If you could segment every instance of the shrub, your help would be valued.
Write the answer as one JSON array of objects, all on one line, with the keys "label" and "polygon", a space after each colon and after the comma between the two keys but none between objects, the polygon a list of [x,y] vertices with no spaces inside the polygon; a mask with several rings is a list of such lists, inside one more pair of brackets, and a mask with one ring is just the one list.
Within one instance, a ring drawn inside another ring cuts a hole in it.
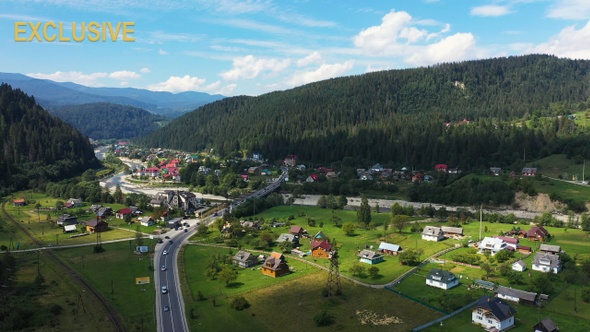
[{"label": "shrub", "polygon": [[317,327],[318,326],[328,326],[334,323],[335,319],[333,315],[330,314],[325,311],[321,311],[318,315],[314,316],[314,321]]},{"label": "shrub", "polygon": [[233,297],[231,304],[231,308],[232,308],[239,311],[243,310],[249,307],[250,307],[250,305],[248,301],[242,296],[238,296],[234,298]]}]

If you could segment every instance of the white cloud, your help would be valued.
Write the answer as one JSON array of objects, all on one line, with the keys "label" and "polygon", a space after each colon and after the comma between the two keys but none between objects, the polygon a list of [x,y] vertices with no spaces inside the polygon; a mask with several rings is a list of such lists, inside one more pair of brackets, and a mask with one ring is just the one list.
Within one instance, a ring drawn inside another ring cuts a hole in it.
[{"label": "white cloud", "polygon": [[202,91],[203,89],[202,85],[207,81],[203,78],[193,77],[189,75],[182,76],[184,77],[176,76],[170,76],[168,80],[158,83],[149,85],[148,88],[149,90],[158,91],[166,91],[175,93],[179,92],[188,91]]},{"label": "white cloud", "polygon": [[217,0],[215,6],[217,11],[225,12],[235,14],[255,13],[268,10],[271,6],[272,1],[268,0]]},{"label": "white cloud", "polygon": [[141,76],[135,72],[131,71],[127,71],[123,70],[124,71],[116,71],[109,74],[108,77],[111,78],[119,80],[123,80],[136,79],[140,78]]},{"label": "white cloud", "polygon": [[405,62],[415,65],[425,65],[437,63],[457,61],[466,59],[476,54],[475,45],[475,37],[470,33],[458,33],[448,37],[434,44],[426,46],[422,51],[416,52],[405,58]]},{"label": "white cloud", "polygon": [[169,53],[165,51],[166,50],[160,49],[158,50],[158,54],[162,55],[166,55]]},{"label": "white cloud", "polygon": [[529,50],[532,53],[539,53],[552,54],[560,57],[564,57],[576,59],[590,59],[590,21],[588,21],[585,26],[577,30],[575,26],[570,26],[565,28],[558,34],[545,43],[536,46]]},{"label": "white cloud", "polygon": [[296,24],[308,27],[334,27],[337,25],[335,22],[310,18],[299,14],[293,13],[282,13],[277,17],[281,20],[285,22]]},{"label": "white cloud", "polygon": [[233,68],[220,74],[223,79],[231,81],[243,78],[250,79],[258,77],[263,72],[267,72],[274,74],[282,71],[290,65],[291,60],[287,59],[283,60],[278,60],[274,58],[268,59],[256,58],[251,55],[233,59]]},{"label": "white cloud", "polygon": [[146,67],[144,67],[140,69],[140,72],[143,73],[149,73],[151,72],[150,68]]},{"label": "white cloud", "polygon": [[85,74],[81,72],[74,71],[68,72],[64,72],[58,71],[52,74],[34,73],[30,73],[26,75],[28,76],[40,79],[45,79],[52,80],[58,82],[73,82],[79,84],[90,86],[98,86],[97,79],[104,78],[108,77],[109,74],[104,72],[98,72],[89,74]]},{"label": "white cloud", "polygon": [[474,7],[471,9],[470,14],[474,16],[482,16],[486,17],[490,16],[492,17],[503,16],[511,13],[510,7],[503,5],[497,5],[486,5]]},{"label": "white cloud", "polygon": [[310,64],[316,64],[321,62],[322,58],[319,52],[315,51],[314,52],[305,57],[301,59],[297,60],[297,66],[302,67],[304,67]]},{"label": "white cloud", "polygon": [[549,8],[547,16],[551,18],[568,19],[586,19],[590,18],[590,2],[587,0],[558,0]]},{"label": "white cloud", "polygon": [[382,18],[382,23],[378,26],[373,26],[361,31],[358,35],[354,37],[354,42],[355,46],[362,49],[366,52],[373,55],[378,54],[395,53],[399,47],[398,40],[400,34],[407,30],[412,18],[407,12],[396,12],[392,10]]},{"label": "white cloud", "polygon": [[148,39],[148,43],[161,43],[162,41],[185,42],[192,42],[190,43],[201,41],[204,37],[204,35],[184,33],[168,33],[160,31],[155,31],[150,33],[150,38]]},{"label": "white cloud", "polygon": [[237,84],[233,83],[231,84],[229,84],[214,92],[217,94],[219,94],[227,96],[232,95],[237,86]]},{"label": "white cloud", "polygon": [[343,63],[329,64],[323,64],[317,69],[313,71],[302,72],[296,74],[290,79],[288,83],[294,86],[301,85],[321,80],[323,80],[343,75],[345,73],[353,68],[354,64],[354,60],[350,60]]}]

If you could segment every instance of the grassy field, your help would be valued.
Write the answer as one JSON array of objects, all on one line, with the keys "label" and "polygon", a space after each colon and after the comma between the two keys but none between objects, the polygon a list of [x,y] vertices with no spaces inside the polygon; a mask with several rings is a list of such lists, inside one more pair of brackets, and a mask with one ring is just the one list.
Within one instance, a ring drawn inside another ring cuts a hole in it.
[{"label": "grassy field", "polygon": [[[155,288],[153,284],[153,272],[151,268],[153,260],[152,254],[136,255],[127,241],[122,243],[104,244],[105,251],[98,254],[94,253],[92,246],[56,250],[61,257],[81,274],[100,292],[110,301],[118,312],[128,330],[137,330],[156,331],[154,306],[155,302]],[[136,285],[135,277],[150,277],[150,284]]]},{"label": "grassy field", "polygon": [[[532,162],[531,165],[538,168],[539,172],[545,175],[556,178],[560,176],[567,180],[574,180],[576,176],[579,182],[582,180],[583,164],[576,164],[573,159],[567,159],[565,154],[555,154]],[[590,162],[589,164],[588,173],[586,176],[590,176]]]},{"label": "grassy field", "polygon": [[[312,318],[324,309],[336,318],[336,323],[324,330],[359,331],[407,331],[414,327],[440,316],[437,312],[415,303],[386,290],[372,289],[342,280],[344,296],[329,300],[321,295],[321,291],[326,285],[327,272],[312,268],[287,257],[289,264],[295,267],[295,273],[276,279],[263,276],[259,269],[239,269],[237,281],[228,287],[217,280],[209,280],[205,275],[204,263],[215,253],[229,254],[229,250],[197,246],[189,246],[185,251],[184,258],[187,282],[192,298],[186,302],[188,317],[192,309],[193,316],[189,321],[190,330],[219,331],[239,327],[239,331],[275,331],[279,328],[283,331],[296,331],[317,329]],[[243,295],[252,306],[244,311],[237,311],[230,308],[228,303],[237,295]],[[361,318],[366,318],[376,316],[383,323],[389,318],[391,322],[387,325],[361,324]],[[278,313],[292,317],[286,321],[277,317]],[[197,295],[200,290],[205,299],[199,302]],[[395,318],[401,318],[401,323],[394,323]]]},{"label": "grassy field", "polygon": [[[46,252],[23,252],[21,253],[13,253],[18,262],[17,280],[19,287],[29,288],[33,284],[38,268],[45,281],[43,288],[34,292],[31,301],[38,300],[43,306],[59,306],[63,309],[57,317],[57,321],[53,326],[46,322],[40,327],[33,329],[40,332],[51,331],[113,331],[105,311],[99,306],[95,306],[91,298],[84,294],[83,287],[63,273],[47,256]],[[30,313],[30,319],[35,319],[36,313]]]},{"label": "grassy field", "polygon": [[569,183],[563,181],[548,179],[544,179],[541,181],[533,181],[534,186],[537,191],[538,192],[550,194],[555,194],[564,199],[571,199],[575,201],[582,201],[586,202],[590,201],[590,186],[586,185],[582,185]]}]

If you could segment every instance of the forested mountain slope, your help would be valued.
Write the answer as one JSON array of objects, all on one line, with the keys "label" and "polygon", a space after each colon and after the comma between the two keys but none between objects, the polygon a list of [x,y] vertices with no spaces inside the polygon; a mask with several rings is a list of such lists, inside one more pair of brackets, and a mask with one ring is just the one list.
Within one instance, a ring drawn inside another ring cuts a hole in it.
[{"label": "forested mountain slope", "polygon": [[86,137],[73,127],[54,117],[37,105],[34,98],[27,95],[20,90],[15,90],[3,83],[0,87],[0,144],[2,154],[0,160],[0,194],[4,195],[12,191],[29,187],[35,187],[49,180],[57,180],[78,174],[89,168],[98,166],[98,161],[95,157],[93,148]]},{"label": "forested mountain slope", "polygon": [[159,122],[167,120],[164,116],[154,114],[142,109],[130,106],[110,103],[92,103],[88,104],[65,106],[49,110],[49,112],[75,127],[87,136],[94,139],[125,138],[132,138],[146,135],[154,131],[160,127]]},{"label": "forested mountain slope", "polygon": [[[465,168],[489,164],[504,165],[513,163],[526,151],[528,157],[532,158],[555,152],[574,153],[590,153],[570,138],[576,131],[572,122],[563,117],[537,122],[535,127],[516,125],[507,121],[524,118],[561,115],[587,107],[590,61],[570,60],[544,55],[523,56],[444,64],[423,68],[378,72],[317,82],[286,91],[275,92],[256,97],[239,96],[208,104],[176,120],[143,140],[144,144],[192,151],[204,148],[212,148],[222,155],[236,150],[259,151],[272,160],[282,158],[287,154],[296,154],[304,161],[329,162],[351,157],[358,160],[387,162],[409,166],[426,167],[442,162]],[[472,123],[456,124],[465,118]]]}]

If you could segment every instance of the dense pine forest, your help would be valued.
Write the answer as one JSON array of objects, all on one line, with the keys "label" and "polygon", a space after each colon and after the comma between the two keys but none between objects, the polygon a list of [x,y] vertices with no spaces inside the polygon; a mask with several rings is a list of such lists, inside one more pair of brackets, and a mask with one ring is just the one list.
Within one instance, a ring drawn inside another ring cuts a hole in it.
[{"label": "dense pine forest", "polygon": [[131,106],[108,103],[91,103],[87,104],[65,106],[49,110],[54,115],[78,129],[85,135],[93,139],[130,138],[147,135],[160,127],[159,123],[167,120],[164,116],[151,113],[145,110]]},{"label": "dense pine forest", "polygon": [[526,155],[527,160],[555,153],[590,156],[587,134],[581,132],[566,115],[588,109],[590,61],[562,59],[545,55],[523,56],[444,64],[421,68],[378,72],[317,82],[286,91],[274,92],[256,97],[238,96],[211,103],[185,115],[140,141],[144,145],[174,148],[190,151],[212,148],[219,155],[228,155],[236,151],[259,152],[271,160],[283,159],[286,154],[297,154],[301,160],[327,163],[352,158],[358,164],[377,161],[394,166],[431,167],[438,162],[469,170],[475,167],[512,165]]},{"label": "dense pine forest", "polygon": [[33,97],[28,96],[20,90],[15,90],[3,83],[0,87],[0,142],[2,149],[2,155],[0,159],[0,194],[4,195],[19,189],[31,187],[37,187],[51,180],[58,180],[80,174],[88,168],[97,167],[99,163],[94,154],[93,148],[86,137],[73,127],[52,116],[38,105]]}]

